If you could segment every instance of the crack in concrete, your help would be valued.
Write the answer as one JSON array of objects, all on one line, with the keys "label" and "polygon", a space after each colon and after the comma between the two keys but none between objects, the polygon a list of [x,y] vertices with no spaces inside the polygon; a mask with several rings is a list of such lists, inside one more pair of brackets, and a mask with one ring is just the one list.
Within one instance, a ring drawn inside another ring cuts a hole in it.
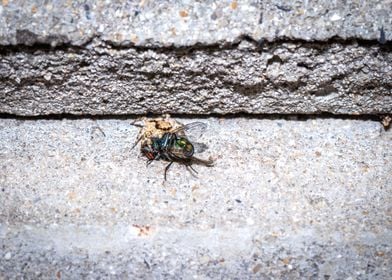
[{"label": "crack in concrete", "polygon": [[315,40],[311,41],[281,37],[272,41],[268,41],[261,39],[258,40],[248,35],[244,34],[231,42],[222,41],[211,44],[205,44],[199,43],[192,46],[144,46],[136,45],[132,43],[119,45],[111,41],[102,39],[99,35],[92,36],[89,40],[79,45],[64,42],[54,46],[48,43],[39,43],[35,42],[30,45],[23,44],[5,45],[0,45],[0,55],[5,55],[9,53],[35,53],[36,51],[51,52],[60,50],[77,52],[83,50],[90,50],[98,45],[106,46],[116,50],[123,50],[134,49],[140,51],[144,51],[153,50],[157,52],[168,52],[191,53],[194,51],[217,51],[237,49],[242,42],[247,42],[253,45],[253,49],[261,51],[265,46],[272,50],[271,46],[278,46],[289,43],[300,45],[304,47],[325,49],[328,45],[339,44],[343,46],[348,46],[356,43],[358,46],[371,47],[377,46],[386,51],[392,51],[392,41],[387,41],[384,43],[380,43],[379,40],[369,40],[358,38],[343,38],[335,36],[323,41]]}]

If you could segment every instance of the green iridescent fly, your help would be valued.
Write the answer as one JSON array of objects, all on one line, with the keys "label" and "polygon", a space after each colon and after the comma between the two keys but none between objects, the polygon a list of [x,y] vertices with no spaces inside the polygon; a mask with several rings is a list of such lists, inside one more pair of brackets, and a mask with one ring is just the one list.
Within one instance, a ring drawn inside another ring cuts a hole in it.
[{"label": "green iridescent fly", "polygon": [[[170,162],[165,168],[164,177],[166,181],[167,176],[167,172],[172,164],[175,162],[180,163],[185,165],[189,171],[198,172],[191,166],[194,164],[201,164],[209,167],[213,165],[213,160],[206,160],[198,158],[193,154],[203,152],[208,147],[204,144],[196,142],[196,141],[206,129],[207,125],[202,122],[193,122],[185,125],[180,125],[174,129],[170,129],[159,136],[152,136],[146,144],[142,144],[141,151],[143,155],[147,157],[148,160],[147,165],[156,160],[162,160]],[[139,138],[135,145],[142,139]]]}]

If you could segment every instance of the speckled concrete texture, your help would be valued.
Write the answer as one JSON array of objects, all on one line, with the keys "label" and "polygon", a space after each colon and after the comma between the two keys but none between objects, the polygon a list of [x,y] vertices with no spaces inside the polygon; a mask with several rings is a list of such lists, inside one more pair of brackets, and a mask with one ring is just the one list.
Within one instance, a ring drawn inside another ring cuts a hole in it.
[{"label": "speckled concrete texture", "polygon": [[323,113],[359,115],[364,114],[387,114],[392,112],[392,57],[391,53],[392,25],[392,2],[388,0],[378,1],[285,1],[279,0],[257,1],[117,1],[16,1],[2,0],[0,4],[0,113],[28,116],[59,114],[94,115],[120,115],[156,113],[189,114],[233,114],[241,112],[253,114],[314,114]]},{"label": "speckled concrete texture", "polygon": [[271,43],[261,45],[245,39],[237,45],[225,48],[211,47],[180,49],[158,49],[114,48],[96,40],[84,48],[48,49],[4,49],[0,58],[0,112],[24,116],[56,114],[103,115],[160,113],[195,114],[231,114],[240,112],[269,114],[274,113],[314,114],[326,112],[337,114],[381,114],[392,113],[392,53],[390,49],[376,44],[338,43]]},{"label": "speckled concrete texture", "polygon": [[374,1],[370,0],[326,1],[322,0],[312,1],[259,0],[227,1],[152,1],[148,0],[134,1],[53,1],[33,0],[28,2],[21,0],[1,0],[0,5],[0,45],[45,43],[53,45],[63,44],[82,45],[94,38],[120,45],[159,46],[190,46],[198,44],[232,43],[242,36],[249,36],[256,40],[264,39],[272,41],[284,38],[310,41],[325,40],[336,37],[344,39],[351,38],[386,41],[392,40],[392,19],[390,15],[392,8],[392,2],[388,0]]},{"label": "speckled concrete texture", "polygon": [[[155,162],[148,167],[137,149],[130,150],[138,130],[130,124],[131,119],[22,120],[0,119],[0,278],[41,278],[94,279],[98,277],[118,279],[140,278],[171,279],[220,278],[229,279],[292,278],[325,279],[390,279],[392,275],[392,176],[391,130],[385,131],[380,123],[367,120],[317,119],[203,118],[196,120],[208,123],[210,127],[200,140],[210,146],[202,157],[213,156],[218,160],[213,168],[196,166],[199,176],[195,178],[177,163],[169,172],[167,182],[163,180],[164,162]],[[185,124],[197,119],[181,119]]]}]

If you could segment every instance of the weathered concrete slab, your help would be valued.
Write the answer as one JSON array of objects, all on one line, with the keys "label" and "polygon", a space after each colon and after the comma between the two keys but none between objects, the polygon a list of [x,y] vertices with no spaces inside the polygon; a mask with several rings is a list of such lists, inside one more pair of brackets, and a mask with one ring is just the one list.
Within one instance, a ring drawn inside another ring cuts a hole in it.
[{"label": "weathered concrete slab", "polygon": [[0,58],[0,112],[21,115],[75,114],[80,115],[120,114],[173,113],[193,114],[228,113],[292,113],[309,114],[327,112],[337,114],[383,114],[392,112],[392,51],[375,44],[339,43],[284,43],[259,45],[255,42],[243,40],[239,45],[227,48],[207,47],[192,49],[158,49],[116,48],[96,42],[90,44],[85,48],[4,50]]},{"label": "weathered concrete slab", "polygon": [[384,131],[379,122],[327,119],[296,121],[264,119],[209,119],[198,119],[209,123],[210,128],[201,140],[210,146],[204,156],[219,157],[214,168],[197,167],[199,178],[192,177],[183,166],[176,165],[169,171],[167,183],[163,181],[164,163],[156,162],[146,168],[144,159],[138,157],[138,150],[129,150],[138,132],[129,124],[130,120],[48,120],[24,121],[9,119],[0,119],[0,277],[7,278],[155,278],[234,278],[249,279],[271,278],[390,279],[392,275],[392,230],[391,210],[392,130]]},{"label": "weathered concrete slab", "polygon": [[392,112],[392,59],[390,43],[392,36],[392,1],[283,1],[279,0],[257,1],[148,1],[107,2],[101,1],[4,1],[0,5],[0,91],[0,112],[25,116],[54,114],[101,115],[161,113],[167,112],[181,114],[239,113],[265,114],[276,113],[315,114],[325,112],[336,114],[384,114]]},{"label": "weathered concrete slab", "polygon": [[196,44],[217,44],[235,42],[242,36],[249,36],[256,40],[265,39],[272,41],[283,38],[312,41],[317,40],[327,40],[335,37],[385,41],[392,40],[392,19],[390,15],[392,8],[392,2],[388,0],[376,1],[369,0],[327,1],[322,0],[312,1],[259,0],[236,1],[151,1],[147,0],[137,1],[51,1],[35,0],[26,2],[22,0],[2,0],[0,7],[0,45],[46,43],[54,45],[64,44],[81,45],[97,37],[112,44],[150,46],[192,46]]}]

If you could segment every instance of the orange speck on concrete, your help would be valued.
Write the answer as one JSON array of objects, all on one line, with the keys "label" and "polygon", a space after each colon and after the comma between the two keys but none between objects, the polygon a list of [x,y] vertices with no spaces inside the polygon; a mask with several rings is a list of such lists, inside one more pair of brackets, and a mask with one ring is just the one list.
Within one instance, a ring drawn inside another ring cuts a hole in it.
[{"label": "orange speck on concrete", "polygon": [[179,13],[181,17],[187,17],[188,16],[188,12],[184,10],[181,10]]},{"label": "orange speck on concrete", "polygon": [[135,44],[137,43],[139,39],[137,35],[133,34],[131,36],[131,42]]},{"label": "orange speck on concrete", "polygon": [[381,257],[382,257],[386,254],[382,251],[377,251],[376,254],[376,256]]},{"label": "orange speck on concrete", "polygon": [[72,191],[68,193],[68,199],[70,200],[74,200],[77,196],[78,195],[74,192]]},{"label": "orange speck on concrete", "polygon": [[134,225],[132,226],[138,230],[138,236],[146,236],[150,235],[151,231],[151,230],[150,226],[142,226],[138,225]]},{"label": "orange speck on concrete", "polygon": [[170,191],[170,193],[172,196],[176,196],[177,190],[176,188],[172,188]]},{"label": "orange speck on concrete", "polygon": [[232,1],[230,5],[231,9],[235,10],[236,8],[237,10],[238,5],[237,1]]}]

